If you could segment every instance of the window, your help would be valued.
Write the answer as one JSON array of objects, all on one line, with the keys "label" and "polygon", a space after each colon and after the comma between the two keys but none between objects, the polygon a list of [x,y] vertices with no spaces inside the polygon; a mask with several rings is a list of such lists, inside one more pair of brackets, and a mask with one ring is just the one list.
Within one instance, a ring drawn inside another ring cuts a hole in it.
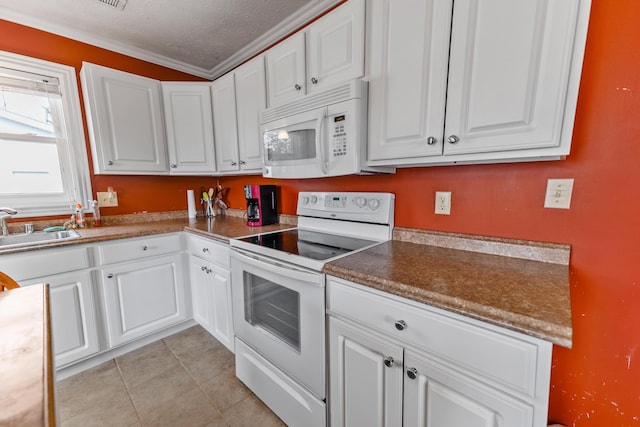
[{"label": "window", "polygon": [[17,209],[20,216],[54,215],[71,213],[77,201],[85,205],[91,196],[87,155],[84,137],[75,68],[4,52],[0,52],[0,205]]}]

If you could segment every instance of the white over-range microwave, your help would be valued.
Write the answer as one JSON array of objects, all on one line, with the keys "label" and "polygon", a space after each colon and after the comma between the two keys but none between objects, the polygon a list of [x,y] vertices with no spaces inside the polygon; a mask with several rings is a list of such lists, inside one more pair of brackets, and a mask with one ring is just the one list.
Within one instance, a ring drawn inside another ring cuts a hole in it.
[{"label": "white over-range microwave", "polygon": [[263,149],[264,163],[263,176],[274,178],[313,178],[356,174],[379,173],[394,173],[396,168],[378,167],[370,167],[366,165],[367,117],[367,103],[368,83],[361,80],[354,80],[316,94],[309,95],[288,104],[267,109],[261,113],[261,134],[263,138]]}]

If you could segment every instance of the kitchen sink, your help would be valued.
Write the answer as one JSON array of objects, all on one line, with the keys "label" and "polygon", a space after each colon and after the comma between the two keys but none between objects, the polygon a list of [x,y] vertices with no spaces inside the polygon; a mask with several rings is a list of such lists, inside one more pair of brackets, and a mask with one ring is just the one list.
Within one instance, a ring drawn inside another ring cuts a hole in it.
[{"label": "kitchen sink", "polygon": [[81,236],[74,230],[63,230],[65,231],[49,232],[40,232],[28,234],[19,234],[4,236],[0,236],[0,249],[31,245],[45,243],[68,240],[78,238]]}]

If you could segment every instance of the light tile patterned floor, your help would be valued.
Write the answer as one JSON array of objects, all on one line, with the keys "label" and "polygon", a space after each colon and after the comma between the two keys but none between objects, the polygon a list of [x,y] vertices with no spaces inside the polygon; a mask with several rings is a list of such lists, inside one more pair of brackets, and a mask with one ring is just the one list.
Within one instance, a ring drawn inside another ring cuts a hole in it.
[{"label": "light tile patterned floor", "polygon": [[62,427],[119,426],[229,426],[233,427],[252,426],[268,427],[273,426],[284,426],[281,420],[276,416],[236,378],[233,354],[200,327],[196,326],[151,344],[58,383],[58,402]]}]

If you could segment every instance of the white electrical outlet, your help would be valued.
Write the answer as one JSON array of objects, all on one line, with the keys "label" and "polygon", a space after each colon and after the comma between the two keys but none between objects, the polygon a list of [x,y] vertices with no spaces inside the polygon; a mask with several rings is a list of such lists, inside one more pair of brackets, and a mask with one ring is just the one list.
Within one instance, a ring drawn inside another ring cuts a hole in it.
[{"label": "white electrical outlet", "polygon": [[549,179],[547,185],[544,207],[547,208],[569,209],[571,200],[573,184],[574,184],[574,179]]},{"label": "white electrical outlet", "polygon": [[437,191],[435,198],[435,214],[446,215],[450,215],[451,207],[451,192],[445,192]]},{"label": "white electrical outlet", "polygon": [[117,192],[113,191],[114,192],[97,192],[97,199],[99,207],[113,207],[118,206]]}]

